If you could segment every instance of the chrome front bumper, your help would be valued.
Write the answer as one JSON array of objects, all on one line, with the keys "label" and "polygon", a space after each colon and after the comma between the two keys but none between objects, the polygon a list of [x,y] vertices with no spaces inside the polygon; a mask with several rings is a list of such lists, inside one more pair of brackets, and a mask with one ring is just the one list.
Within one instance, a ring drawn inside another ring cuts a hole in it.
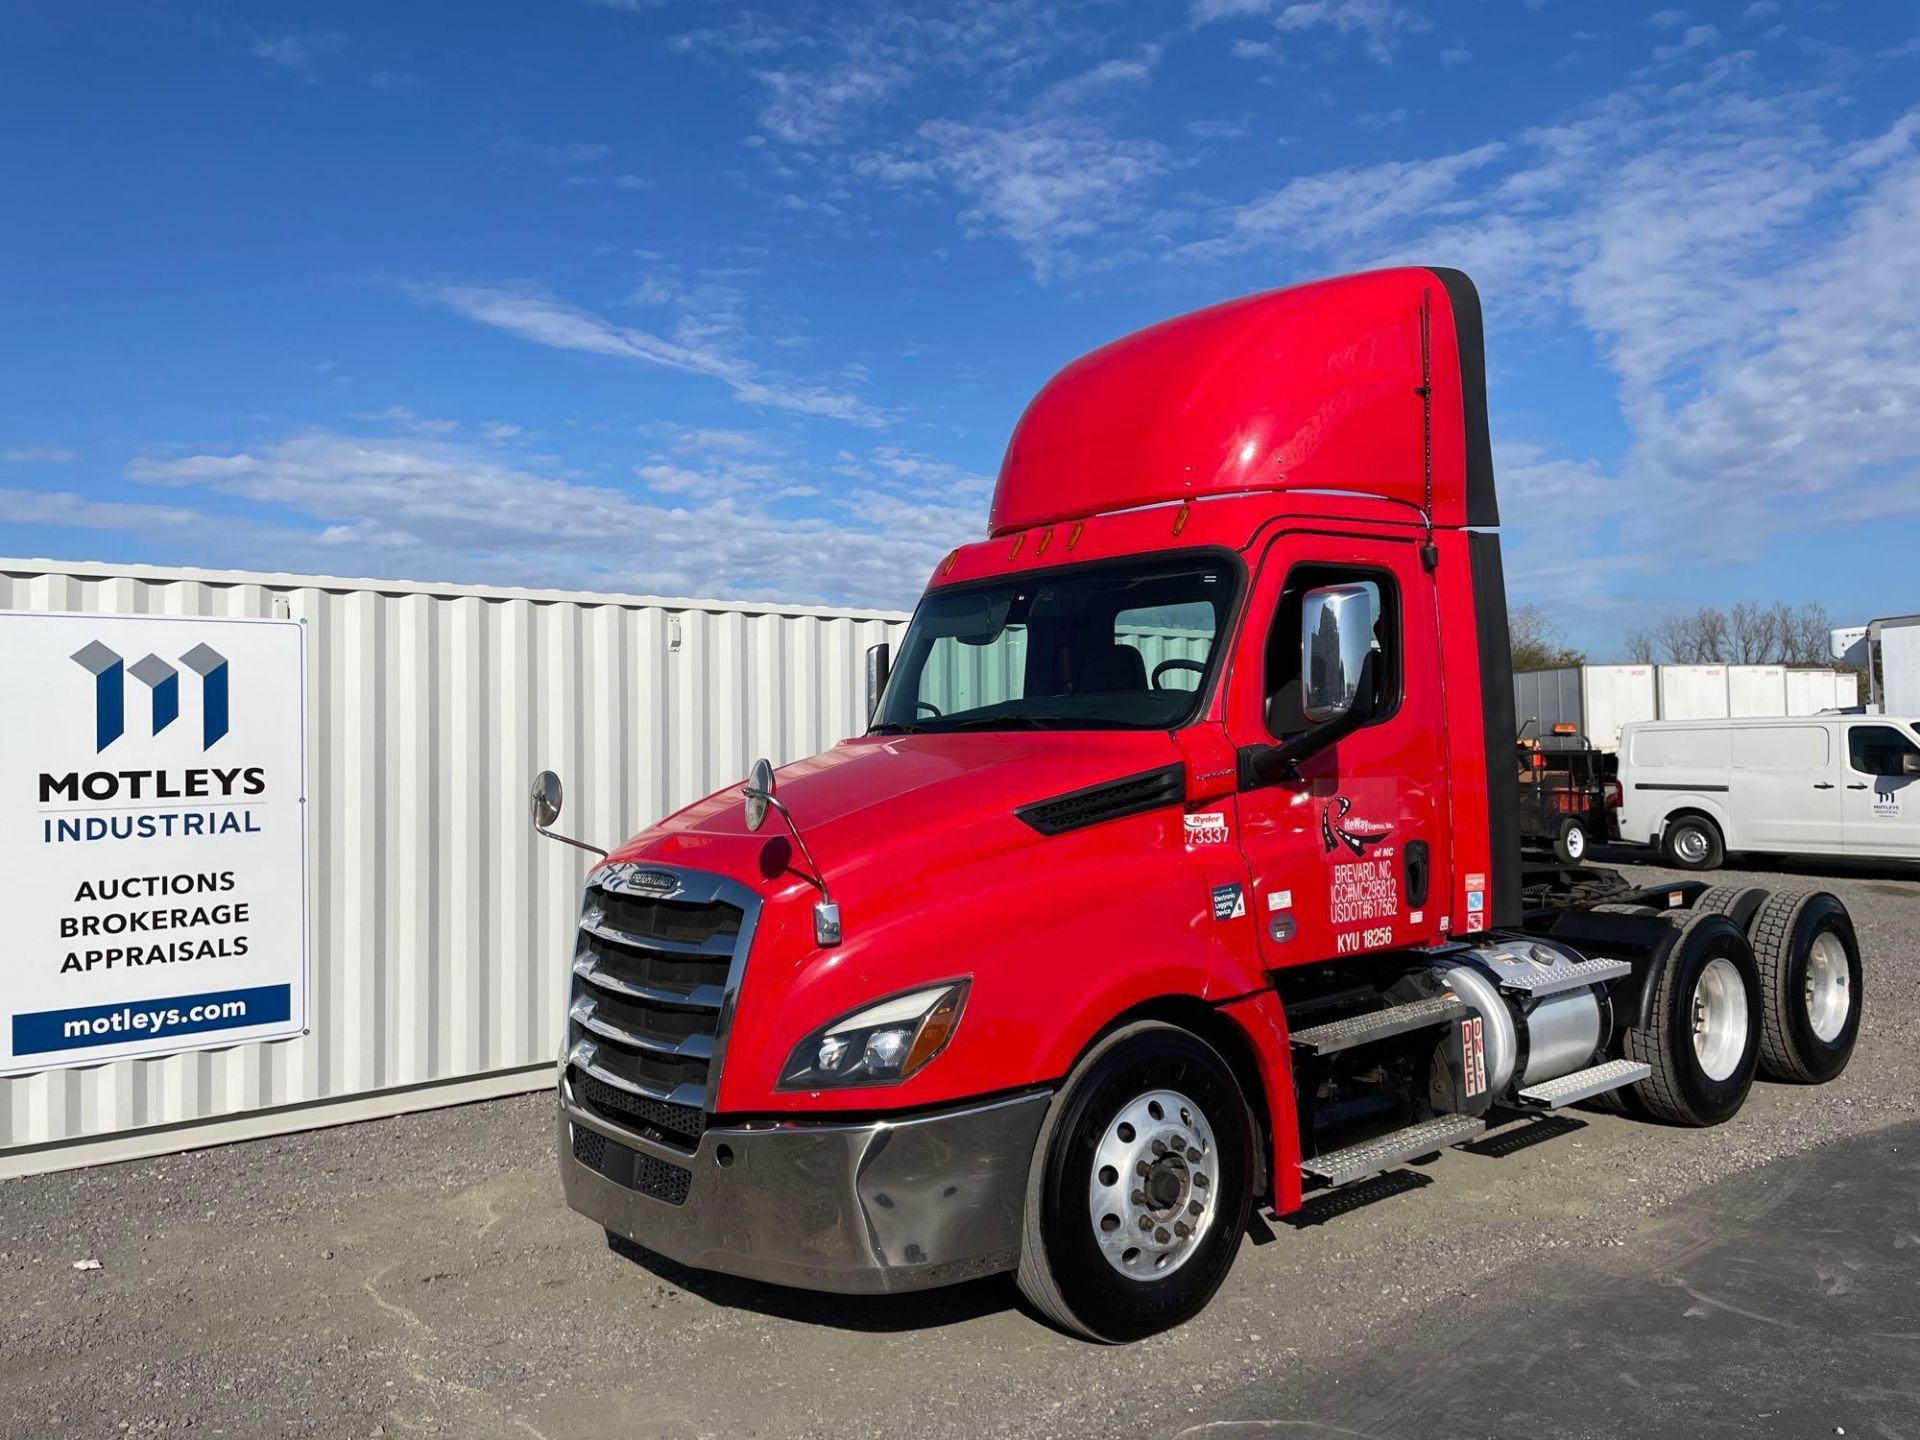
[{"label": "chrome front bumper", "polygon": [[[575,1105],[563,1074],[558,1131],[561,1176],[568,1205],[645,1249],[694,1267],[807,1289],[872,1294],[934,1287],[1013,1269],[1017,1264],[1031,1151],[1051,1096],[1044,1092],[889,1121],[865,1123],[797,1122],[707,1130],[691,1156],[606,1123]],[[599,1169],[576,1157],[576,1129],[602,1138],[647,1162],[663,1162],[688,1173],[667,1187],[685,1198],[676,1204],[607,1178],[602,1169],[620,1170],[623,1153],[588,1140],[583,1148],[611,1157]]]}]

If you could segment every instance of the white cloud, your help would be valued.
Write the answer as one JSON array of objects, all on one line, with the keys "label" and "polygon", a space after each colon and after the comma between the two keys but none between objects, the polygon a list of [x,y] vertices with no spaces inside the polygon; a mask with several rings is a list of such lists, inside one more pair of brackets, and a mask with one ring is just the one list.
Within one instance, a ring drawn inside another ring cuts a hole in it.
[{"label": "white cloud", "polygon": [[[1327,29],[1342,37],[1358,36],[1370,58],[1388,65],[1404,35],[1429,31],[1432,23],[1419,11],[1401,0],[1299,0],[1281,5],[1275,0],[1194,0],[1189,12],[1195,25],[1253,16],[1272,16],[1272,28],[1285,35]],[[1233,52],[1237,59],[1267,53],[1250,48],[1256,42],[1236,42]]]},{"label": "white cloud", "polygon": [[503,156],[529,159],[560,168],[567,168],[591,165],[611,154],[611,147],[604,143],[584,141],[558,142],[539,142],[520,137],[508,137],[495,143],[495,151]]},{"label": "white cloud", "polygon": [[[873,488],[814,505],[813,514],[782,513],[778,505],[814,490],[769,441],[741,458],[730,439],[709,452],[713,432],[688,432],[678,460],[663,455],[638,465],[645,489],[582,482],[548,459],[504,458],[489,448],[412,435],[366,438],[321,428],[241,450],[135,460],[127,474],[136,483],[266,507],[297,522],[249,534],[254,563],[295,569],[620,591],[891,605],[908,605],[939,558],[979,524],[979,505],[949,506]],[[69,497],[31,496],[34,521],[142,532],[159,516],[182,534],[168,543],[202,545],[213,528],[202,513],[182,506],[112,505]],[[0,492],[0,515],[12,512],[20,492]]]},{"label": "white cloud", "polygon": [[964,202],[960,217],[970,234],[997,230],[1019,246],[1037,278],[1044,281],[1074,269],[1073,244],[1116,228],[1141,214],[1143,189],[1170,166],[1169,151],[1156,140],[1117,136],[1099,122],[1069,113],[972,124],[944,120],[924,124],[910,144],[855,163],[859,172],[884,182],[898,184],[938,180],[955,189]]},{"label": "white cloud", "polygon": [[787,379],[763,370],[715,340],[720,326],[688,320],[673,340],[636,327],[623,327],[535,288],[449,284],[415,287],[415,293],[479,322],[552,348],[598,354],[711,378],[725,384],[745,403],[876,427],[886,423],[883,413],[851,393]]},{"label": "white cloud", "polygon": [[1228,211],[1226,234],[1188,245],[1187,254],[1218,256],[1278,242],[1297,248],[1327,247],[1380,235],[1396,221],[1458,212],[1469,203],[1464,197],[1463,179],[1497,160],[1505,149],[1499,142],[1423,161],[1388,162],[1297,177],[1277,190]]},{"label": "white cloud", "polygon": [[319,62],[341,52],[347,45],[347,37],[334,33],[316,34],[288,34],[275,37],[260,36],[254,40],[251,49],[254,56],[273,68],[295,76],[308,84],[317,83]]},{"label": "white cloud", "polygon": [[56,445],[34,445],[0,450],[0,463],[67,463],[79,459],[79,453],[69,447]]}]

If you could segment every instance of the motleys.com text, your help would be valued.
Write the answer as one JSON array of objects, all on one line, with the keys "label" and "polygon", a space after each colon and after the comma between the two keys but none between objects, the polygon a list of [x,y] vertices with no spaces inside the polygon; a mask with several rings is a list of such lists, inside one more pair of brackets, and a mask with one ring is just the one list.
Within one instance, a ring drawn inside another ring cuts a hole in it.
[{"label": "motleys.com text", "polygon": [[131,1031],[162,1033],[174,1027],[214,1020],[239,1022],[244,1020],[249,1006],[244,999],[236,999],[189,1007],[143,1010],[124,1007],[108,1014],[79,1019],[68,1019],[62,1022],[62,1037],[72,1039]]}]

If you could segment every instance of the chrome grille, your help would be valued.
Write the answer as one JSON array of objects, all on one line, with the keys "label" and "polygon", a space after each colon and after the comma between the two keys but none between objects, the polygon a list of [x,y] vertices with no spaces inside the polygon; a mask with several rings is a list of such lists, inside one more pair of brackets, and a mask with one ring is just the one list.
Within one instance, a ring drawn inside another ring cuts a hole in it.
[{"label": "chrome grille", "polygon": [[[696,1145],[717,1092],[721,1051],[758,909],[758,897],[733,881],[699,872],[669,871],[679,887],[668,894],[633,895],[620,890],[625,868],[615,864],[597,872],[586,893],[577,937],[568,1023],[568,1079],[573,1100],[605,1122],[684,1151]],[[656,886],[664,871],[649,866],[648,882]]]}]

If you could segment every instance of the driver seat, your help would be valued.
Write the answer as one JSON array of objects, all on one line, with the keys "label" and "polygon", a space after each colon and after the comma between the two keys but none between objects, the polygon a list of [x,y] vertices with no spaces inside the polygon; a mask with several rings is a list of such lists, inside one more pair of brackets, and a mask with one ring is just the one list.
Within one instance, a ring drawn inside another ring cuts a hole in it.
[{"label": "driver seat", "polygon": [[1093,649],[1083,662],[1077,688],[1082,693],[1105,693],[1127,691],[1144,691],[1148,688],[1145,662],[1139,651],[1132,646],[1121,642],[1113,642]]}]

